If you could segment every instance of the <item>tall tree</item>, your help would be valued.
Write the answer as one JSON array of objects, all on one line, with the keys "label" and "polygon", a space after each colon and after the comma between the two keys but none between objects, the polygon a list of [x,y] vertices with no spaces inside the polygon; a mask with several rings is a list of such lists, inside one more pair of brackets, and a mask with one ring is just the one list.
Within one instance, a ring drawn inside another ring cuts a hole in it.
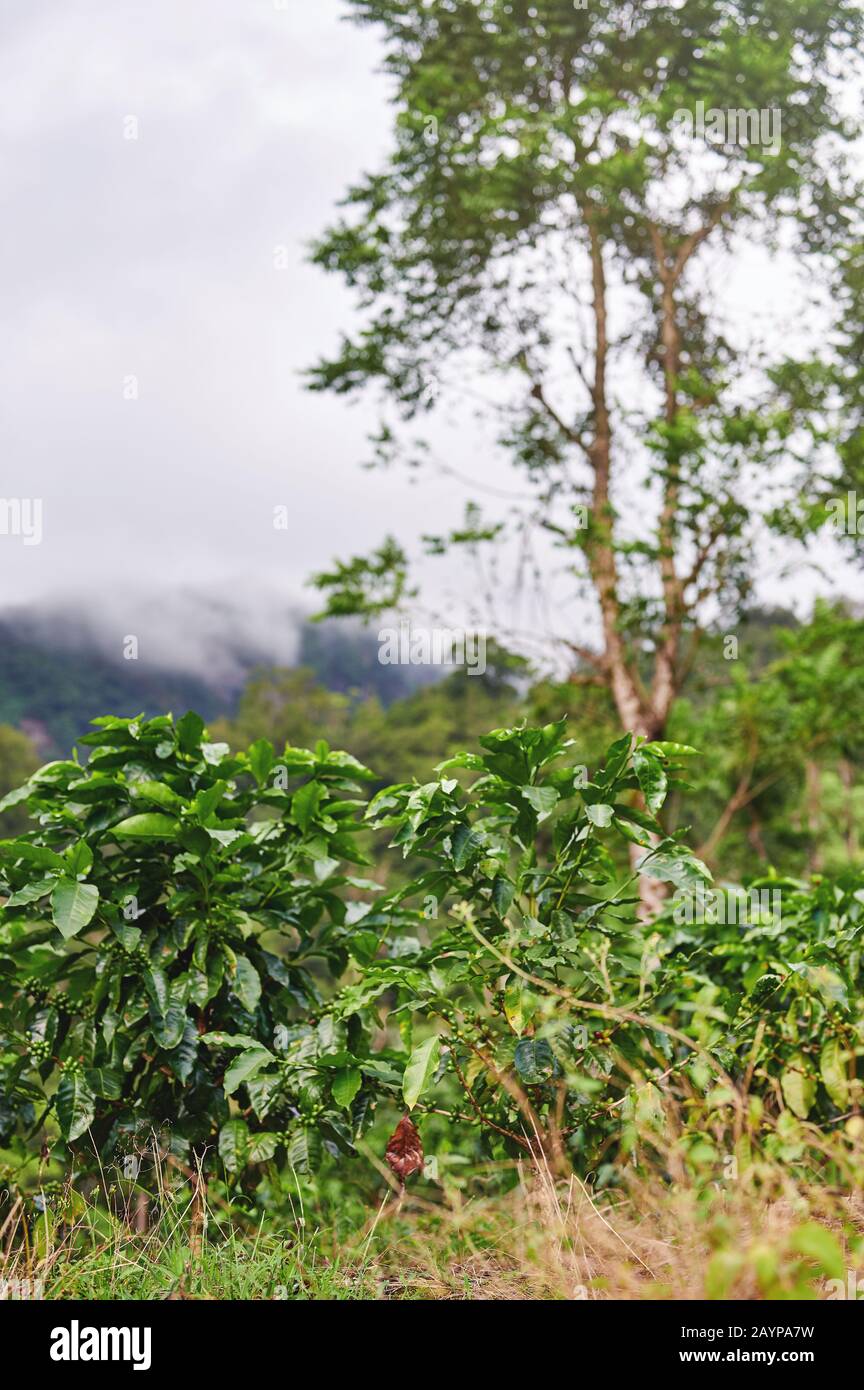
[{"label": "tall tree", "polygon": [[[582,638],[575,621],[563,633],[576,681],[607,685],[625,729],[661,738],[705,622],[735,613],[751,587],[755,532],[761,517],[801,531],[813,434],[826,480],[849,472],[850,441],[825,421],[848,377],[842,357],[856,336],[826,336],[822,366],[789,359],[783,339],[745,349],[725,333],[722,305],[710,292],[701,262],[711,256],[720,269],[750,242],[778,249],[814,283],[856,291],[854,188],[844,157],[855,131],[838,106],[862,31],[862,13],[850,0],[693,0],[682,3],[542,0],[345,0],[357,22],[379,28],[393,85],[396,142],[388,163],[348,191],[345,216],[317,243],[313,259],[357,290],[364,317],[358,331],[310,372],[311,388],[345,394],[378,387],[383,413],[375,457],[422,462],[425,445],[415,426],[461,382],[500,377],[497,446],[523,473],[530,498],[518,515],[484,520],[475,509],[451,536],[424,538],[434,553],[459,544],[502,543],[507,528],[546,535],[564,551],[578,588],[594,605],[596,640]],[[403,543],[389,537],[375,555],[344,560],[317,578],[331,612],[377,612],[406,598],[408,561]]]}]

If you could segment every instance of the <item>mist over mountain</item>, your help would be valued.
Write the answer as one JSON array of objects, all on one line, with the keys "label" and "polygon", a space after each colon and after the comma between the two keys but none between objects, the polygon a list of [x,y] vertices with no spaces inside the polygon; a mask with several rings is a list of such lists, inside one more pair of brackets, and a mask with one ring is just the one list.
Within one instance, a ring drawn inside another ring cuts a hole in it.
[{"label": "mist over mountain", "polygon": [[352,622],[312,623],[299,606],[277,595],[254,594],[239,584],[235,596],[188,588],[147,594],[118,588],[95,597],[82,595],[0,610],[0,721],[26,732],[44,757],[66,753],[96,714],[179,713],[194,707],[206,720],[233,713],[250,672],[262,667],[309,667],[321,683],[332,690],[377,696],[386,704],[437,677],[430,669],[380,665],[375,631]]},{"label": "mist over mountain", "polygon": [[111,663],[196,677],[208,687],[227,692],[241,684],[250,667],[260,664],[291,665],[296,662],[304,614],[282,597],[238,586],[237,594],[192,588],[138,590],[117,585],[94,594],[82,593],[0,611],[0,624],[19,641],[56,653],[87,650]]}]

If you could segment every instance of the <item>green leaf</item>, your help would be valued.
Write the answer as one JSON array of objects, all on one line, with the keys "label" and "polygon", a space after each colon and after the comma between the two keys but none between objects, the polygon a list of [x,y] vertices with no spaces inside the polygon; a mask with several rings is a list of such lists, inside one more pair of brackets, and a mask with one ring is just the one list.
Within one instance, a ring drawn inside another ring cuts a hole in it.
[{"label": "green leaf", "polygon": [[495,880],[492,887],[492,901],[495,909],[501,917],[505,916],[511,905],[515,894],[515,885],[507,879],[499,876]]},{"label": "green leaf", "polygon": [[65,852],[66,870],[69,877],[75,878],[86,876],[93,864],[94,860],[93,852],[89,845],[84,840],[80,840],[74,845],[69,847]]},{"label": "green leaf", "polygon": [[224,1091],[226,1096],[232,1095],[242,1083],[256,1074],[262,1067],[275,1059],[274,1054],[264,1047],[260,1046],[238,1054],[225,1072],[224,1081]]},{"label": "green leaf", "polygon": [[158,1014],[164,1014],[169,1002],[169,987],[167,978],[164,972],[160,967],[156,966],[144,973],[144,984],[153,1007]]},{"label": "green leaf", "polygon": [[559,793],[555,788],[547,786],[527,786],[522,788],[522,798],[527,800],[537,814],[540,822],[546,819],[559,800]]},{"label": "green leaf", "polygon": [[280,1141],[279,1136],[273,1133],[262,1131],[250,1134],[248,1145],[248,1162],[259,1163],[269,1161],[275,1153]]},{"label": "green leaf", "polygon": [[585,805],[586,815],[589,821],[598,828],[606,828],[611,824],[614,814],[614,810],[613,806],[603,803],[596,803]]},{"label": "green leaf", "polygon": [[829,1007],[838,1004],[845,1009],[850,1008],[847,988],[842,978],[837,971],[828,966],[813,966],[806,964],[792,966],[796,973],[802,974],[812,988],[818,991],[824,1002]]},{"label": "green leaf", "polygon": [[632,734],[626,734],[616,741],[607,749],[602,770],[598,773],[596,778],[597,784],[607,788],[612,788],[618,781],[626,769],[632,748],[633,738]]},{"label": "green leaf", "polygon": [[319,1021],[317,1028],[319,1047],[319,1056],[324,1057],[340,1053],[346,1049],[347,1041],[347,1032],[346,1025],[331,1014],[326,1014]]},{"label": "green leaf", "polygon": [[440,1036],[434,1035],[414,1049],[406,1066],[403,1079],[403,1098],[409,1110],[413,1109],[430,1084],[437,1070],[440,1056]]},{"label": "green leaf", "polygon": [[111,928],[114,934],[126,951],[133,952],[140,946],[143,938],[142,930],[131,923],[124,920],[111,921]]},{"label": "green leaf", "polygon": [[111,1100],[120,1100],[123,1093],[123,1079],[120,1072],[111,1068],[100,1067],[85,1070],[86,1083],[95,1096]]},{"label": "green leaf", "polygon": [[468,752],[461,752],[435,765],[434,772],[439,773],[453,769],[467,768],[471,770],[482,771],[485,766],[483,759],[479,755]]},{"label": "green leaf", "polygon": [[153,812],[137,814],[123,820],[113,827],[114,837],[134,839],[173,840],[176,836],[178,828],[178,821],[162,813]]},{"label": "green leaf", "polygon": [[247,755],[250,767],[259,786],[264,786],[275,762],[275,754],[273,746],[266,738],[260,738],[249,747]]},{"label": "green leaf", "polygon": [[217,766],[222,763],[224,759],[230,755],[230,750],[229,745],[223,742],[211,743],[205,742],[201,744],[201,752],[205,761],[212,766]]},{"label": "green leaf", "polygon": [[184,1027],[183,1035],[177,1046],[171,1050],[168,1060],[172,1071],[179,1080],[185,1083],[188,1079],[195,1064],[199,1048],[199,1035],[193,1021],[187,1017]]},{"label": "green leaf", "polygon": [[648,809],[653,814],[664,804],[668,787],[667,775],[661,761],[651,753],[640,747],[633,752],[633,766]]},{"label": "green leaf", "polygon": [[66,863],[63,857],[44,847],[31,844],[23,840],[12,839],[0,841],[0,858],[12,862],[19,860],[32,864],[38,867],[61,873],[66,873]]},{"label": "green leaf", "polygon": [[202,820],[206,821],[211,817],[221,802],[228,789],[228,784],[223,780],[219,780],[210,787],[198,792],[193,801],[192,807],[196,815]]},{"label": "green leaf", "polygon": [[533,1017],[537,1010],[537,998],[519,982],[509,984],[504,995],[504,1012],[508,1023],[517,1036],[522,1034],[527,1024]]},{"label": "green leaf", "polygon": [[843,1111],[847,1106],[849,1088],[844,1062],[845,1052],[837,1036],[827,1039],[822,1049],[820,1059],[820,1072],[827,1091],[833,1102]]},{"label": "green leaf", "polygon": [[248,1013],[254,1013],[261,998],[261,982],[259,974],[252,963],[247,957],[241,955],[237,957],[236,972],[233,983],[232,990]]},{"label": "green leaf", "polygon": [[150,1001],[150,1018],[153,1035],[159,1046],[169,1052],[178,1046],[183,1036],[187,1020],[186,1009],[186,983],[182,980],[176,980],[169,984],[162,968],[155,967],[145,972],[144,982]]},{"label": "green leaf", "polygon": [[682,846],[677,846],[651,853],[642,858],[639,865],[639,872],[650,877],[673,883],[678,888],[696,891],[704,890],[706,883],[712,882],[712,875],[706,865]]},{"label": "green leaf", "polygon": [[130,788],[132,799],[142,799],[160,806],[165,810],[174,811],[181,809],[185,804],[184,799],[165,784],[157,781],[145,781],[147,782],[136,783]]},{"label": "green leaf", "polygon": [[226,1169],[231,1173],[239,1173],[245,1166],[248,1154],[249,1132],[245,1121],[237,1116],[227,1121],[220,1130],[218,1141],[218,1152]]},{"label": "green leaf", "polygon": [[475,853],[484,847],[485,841],[481,833],[472,829],[469,825],[464,823],[459,825],[453,836],[452,843],[452,857],[455,868],[461,872]]},{"label": "green leaf", "polygon": [[675,758],[685,756],[698,756],[698,750],[688,745],[667,741],[652,741],[641,745],[641,752],[654,753],[667,758]]},{"label": "green leaf", "polygon": [[7,908],[27,905],[42,898],[52,891],[58,881],[56,877],[49,877],[24,886],[9,897],[6,903]]},{"label": "green leaf", "polygon": [[650,849],[651,841],[649,833],[633,827],[616,815],[613,821],[614,828],[626,839],[631,843],[635,844],[642,848]]},{"label": "green leaf", "polygon": [[17,806],[28,798],[32,790],[31,784],[29,782],[9,792],[0,799],[0,813]]},{"label": "green leaf", "polygon": [[341,1107],[349,1110],[362,1084],[362,1074],[358,1068],[351,1067],[338,1070],[334,1075],[332,1083],[332,1094],[334,1102]]},{"label": "green leaf", "polygon": [[655,817],[638,808],[617,804],[614,808],[617,818],[634,824],[654,835],[662,836],[663,832],[662,827]]},{"label": "green leaf", "polygon": [[304,833],[308,832],[310,826],[316,815],[321,800],[325,793],[325,788],[318,782],[312,781],[301,786],[293,796],[291,804],[291,819]]},{"label": "green leaf", "polygon": [[[187,1019],[184,999],[174,997],[174,990],[172,986],[172,998],[164,1014],[160,1017],[151,1019],[151,1023],[154,1037],[160,1047],[170,1052],[179,1045],[183,1037]],[[182,994],[182,985],[180,989]]]},{"label": "green leaf", "polygon": [[60,879],[52,894],[52,913],[54,922],[65,939],[70,939],[87,926],[92,919],[97,909],[99,900],[99,889],[93,885],[80,883],[71,879]]},{"label": "green leaf", "polygon": [[800,1053],[790,1059],[790,1065],[781,1075],[781,1087],[784,1099],[789,1109],[801,1119],[806,1119],[815,1099],[816,1085],[814,1078],[806,1072],[807,1062]]},{"label": "green leaf", "polygon": [[188,754],[196,752],[200,746],[205,729],[204,721],[197,713],[190,711],[185,714],[176,724],[175,728],[178,742],[182,751]]},{"label": "green leaf", "polygon": [[201,1037],[201,1041],[209,1045],[231,1047],[243,1049],[254,1048],[261,1046],[260,1040],[245,1034],[231,1034],[216,1030],[204,1033]]},{"label": "green leaf", "polygon": [[95,1116],[95,1099],[84,1076],[80,1074],[71,1074],[63,1072],[56,1093],[56,1111],[63,1138],[70,1144],[88,1130]]},{"label": "green leaf", "polygon": [[846,1279],[846,1261],[839,1243],[833,1233],[816,1222],[807,1222],[793,1229],[790,1240],[792,1248],[815,1262],[828,1278],[842,1280]]},{"label": "green leaf", "polygon": [[557,1069],[554,1056],[549,1042],[544,1039],[523,1039],[517,1044],[514,1055],[514,1063],[521,1080],[527,1084],[542,1084],[549,1081],[556,1073]]},{"label": "green leaf", "polygon": [[321,1150],[319,1137],[316,1132],[307,1128],[300,1128],[293,1134],[288,1145],[287,1154],[289,1165],[298,1174],[307,1174],[313,1172],[318,1162]]}]

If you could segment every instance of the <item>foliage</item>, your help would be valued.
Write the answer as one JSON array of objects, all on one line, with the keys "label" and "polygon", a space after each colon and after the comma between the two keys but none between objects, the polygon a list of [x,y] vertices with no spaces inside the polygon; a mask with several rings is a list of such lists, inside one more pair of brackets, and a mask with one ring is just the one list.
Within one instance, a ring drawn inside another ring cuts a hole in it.
[{"label": "foliage", "polygon": [[[663,1013],[698,1040],[728,1071],[733,1081],[776,1113],[784,1109],[800,1119],[830,1124],[861,1105],[864,1049],[864,993],[862,975],[862,933],[864,929],[864,875],[858,872],[809,884],[773,876],[751,880],[745,889],[731,888],[672,902],[657,927],[657,1002]],[[794,1125],[779,1129],[778,1157],[794,1159],[800,1138]]]},{"label": "foliage", "polygon": [[[367,806],[358,784],[374,777],[356,759],[318,742],[314,752],[257,741],[243,755],[208,740],[201,719],[190,713],[179,720],[102,719],[84,740],[90,760],[48,764],[5,802],[28,806],[36,827],[0,845],[0,1000],[2,1004],[0,1144],[26,1154],[39,1141],[107,1162],[160,1134],[172,1155],[251,1193],[319,1168],[327,1154],[349,1156],[382,1107],[450,1118],[477,1156],[569,1158],[612,1183],[618,1159],[659,1143],[667,1094],[685,1095],[690,1112],[680,1142],[687,1163],[720,1162],[709,1129],[777,1121],[767,1150],[790,1163],[805,1155],[799,1122],[833,1123],[860,1104],[860,1059],[864,1054],[860,937],[864,921],[864,876],[804,882],[774,876],[715,889],[705,866],[665,823],[667,800],[684,792],[692,747],[623,736],[592,764],[581,763],[566,720],[496,729],[438,766],[434,780],[386,785]],[[388,839],[405,866],[376,901],[379,884],[342,868],[364,860],[356,839],[364,824]],[[640,920],[635,882],[642,873],[669,884],[674,894],[656,920]]]},{"label": "foliage", "polygon": [[[376,827],[387,827],[413,869],[407,885],[386,897],[362,922],[393,932],[386,959],[370,958],[361,985],[341,991],[336,1007],[347,1020],[394,996],[393,1013],[409,1046],[403,1086],[404,1101],[411,1109],[447,1072],[469,1117],[504,1139],[508,1152],[554,1146],[558,1133],[584,1148],[587,1125],[629,1086],[628,1073],[651,1070],[655,1030],[632,1016],[644,1000],[651,966],[634,919],[634,876],[621,868],[634,841],[642,855],[641,871],[691,889],[707,883],[708,872],[677,837],[666,836],[657,815],[689,749],[675,745],[645,743],[628,735],[612,744],[594,775],[566,758],[572,747],[563,720],[544,727],[501,729],[481,738],[482,753],[464,753],[441,764],[436,781],[385,788],[372,800],[367,815]],[[467,793],[453,774],[464,769],[479,775]],[[648,809],[633,804],[640,793]]]},{"label": "foliage", "polygon": [[716,643],[703,649],[699,676],[693,679],[670,719],[670,735],[712,752],[696,764],[693,795],[683,798],[683,816],[693,823],[699,851],[710,864],[721,863],[729,877],[752,877],[754,859],[783,873],[818,871],[829,864],[836,873],[860,863],[857,770],[860,766],[864,645],[864,624],[840,607],[818,604],[810,621],[799,626],[778,625],[761,636],[772,640],[767,662],[748,656],[743,637],[741,657],[727,663],[717,660]]},{"label": "foliage", "polygon": [[[32,772],[36,771],[39,761],[35,748],[28,737],[19,730],[0,724],[0,799],[20,786]],[[0,834],[13,835],[26,828],[27,819],[26,811],[13,807],[4,813],[0,813]]]},{"label": "foliage", "polygon": [[[218,1154],[232,1173],[269,1159],[279,1147],[306,1147],[312,1119],[326,1136],[344,1130],[342,1102],[314,1089],[315,1072],[284,1069],[273,1083],[254,1077],[270,1046],[287,1056],[297,1039],[298,1021],[321,1015],[320,1034],[326,1037],[325,985],[344,971],[351,942],[351,908],[345,892],[364,884],[341,867],[363,861],[356,844],[359,785],[371,775],[355,759],[319,741],[313,753],[287,746],[279,760],[265,739],[235,757],[226,745],[207,741],[202,719],[191,713],[178,720],[102,718],[81,741],[91,753],[85,768],[77,760],[50,763],[0,805],[25,804],[38,824],[25,835],[0,843],[0,1001],[2,1005],[0,1142],[8,1145],[16,1132],[58,1134],[85,1162],[134,1152],[142,1136],[168,1128],[173,1150],[182,1155]],[[230,1060],[238,1037],[254,1048],[239,1067]],[[242,1117],[229,1104],[241,1085],[248,1100]]]},{"label": "foliage", "polygon": [[[861,193],[849,158],[859,128],[835,75],[860,45],[863,16],[852,0],[816,7],[808,0],[696,0],[639,7],[601,0],[576,8],[569,0],[432,0],[420,7],[397,0],[349,0],[350,15],[379,33],[393,85],[394,141],[387,160],[348,189],[342,214],[315,246],[314,261],[356,292],[360,322],[309,374],[311,389],[380,398],[382,423],[374,440],[377,463],[436,468],[423,425],[432,409],[459,400],[462,387],[482,399],[503,460],[517,468],[519,505],[485,517],[470,503],[467,523],[444,537],[422,537],[428,554],[460,546],[539,558],[542,593],[551,611],[546,541],[558,546],[568,578],[562,624],[554,636],[580,679],[604,685],[614,698],[622,729],[662,738],[709,615],[732,618],[749,599],[759,538],[773,526],[800,540],[827,524],[829,497],[861,481],[863,261],[854,210]],[[782,333],[749,352],[727,338],[724,308],[697,269],[708,251],[731,268],[736,251],[753,238],[784,250],[833,305],[814,359],[792,360]],[[390,537],[370,559],[338,560],[316,579],[332,613],[372,612],[407,598],[406,542]],[[597,637],[584,644],[572,619],[574,590],[590,601]],[[771,116],[771,139],[730,130],[747,111]],[[725,122],[718,137],[698,130],[698,104]]]},{"label": "foliage", "polygon": [[242,694],[236,715],[211,726],[215,735],[242,747],[262,736],[279,746],[287,741],[300,747],[322,737],[339,746],[350,746],[358,758],[374,770],[383,783],[425,776],[432,756],[444,757],[475,741],[487,728],[519,714],[519,701],[505,654],[487,654],[489,669],[482,675],[470,675],[461,668],[387,705],[375,696],[360,700],[322,686],[307,669],[258,671],[251,679]]},{"label": "foliage", "polygon": [[317,680],[312,669],[302,667],[290,669],[260,669],[254,672],[245,686],[233,717],[220,719],[212,727],[214,736],[240,746],[246,746],[263,736],[276,745],[306,746],[320,738],[343,742],[350,726],[351,702],[347,695],[327,688]]}]

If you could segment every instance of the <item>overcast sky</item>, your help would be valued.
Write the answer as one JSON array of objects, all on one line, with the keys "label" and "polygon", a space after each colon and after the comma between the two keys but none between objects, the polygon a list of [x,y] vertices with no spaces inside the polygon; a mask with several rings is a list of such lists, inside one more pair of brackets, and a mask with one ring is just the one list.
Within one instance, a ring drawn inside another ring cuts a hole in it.
[{"label": "overcast sky", "polygon": [[[0,0],[0,269],[4,323],[0,351],[0,496],[44,499],[44,539],[40,546],[0,543],[0,600],[4,604],[70,597],[130,633],[144,624],[144,600],[180,584],[232,595],[241,606],[268,608],[265,594],[301,598],[305,577],[334,557],[365,550],[385,534],[438,530],[455,521],[464,499],[443,479],[412,489],[401,478],[363,472],[366,433],[376,423],[372,408],[305,393],[297,375],[352,324],[352,300],[337,280],[304,263],[303,247],[326,224],[350,180],[380,163],[389,143],[390,114],[376,35],[342,22],[339,0]],[[744,305],[756,279],[768,294],[764,265],[745,275],[738,296]],[[288,532],[273,530],[273,508],[288,504],[295,522]],[[472,456],[473,472],[492,478],[499,462]],[[467,446],[454,435],[445,447],[457,462]]]},{"label": "overcast sky", "polygon": [[[359,470],[371,414],[302,391],[297,372],[334,344],[351,304],[337,280],[304,263],[303,245],[323,228],[350,179],[381,158],[388,136],[386,82],[374,73],[380,56],[373,36],[341,22],[338,0],[181,0],[2,0],[0,48],[0,269],[2,273],[2,496],[44,499],[44,540],[40,546],[0,544],[0,578],[4,603],[100,587],[145,589],[174,583],[276,587],[298,596],[305,576],[337,553],[360,548],[413,512],[416,496]],[[289,504],[296,522],[288,534],[273,529],[273,508]]]}]

